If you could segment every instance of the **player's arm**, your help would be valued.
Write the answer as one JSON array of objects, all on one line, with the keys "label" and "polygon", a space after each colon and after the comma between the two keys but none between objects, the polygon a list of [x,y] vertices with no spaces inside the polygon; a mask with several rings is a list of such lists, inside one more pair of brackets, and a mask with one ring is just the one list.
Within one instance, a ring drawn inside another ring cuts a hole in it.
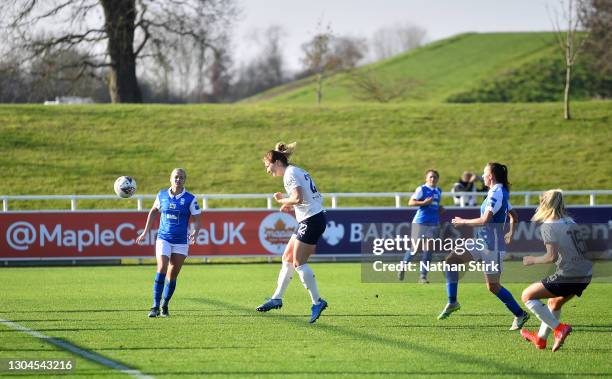
[{"label": "player's arm", "polygon": [[196,214],[192,214],[191,216],[194,221],[193,225],[193,229],[189,233],[189,240],[190,244],[196,243],[195,242],[195,237],[200,229],[201,225],[202,216],[201,212]]},{"label": "player's arm", "polygon": [[274,197],[277,202],[282,205],[288,205],[293,206],[299,204],[303,202],[303,192],[301,187],[296,187],[292,189],[289,197],[283,197],[282,193],[278,192],[274,194]]},{"label": "player's arm", "polygon": [[505,236],[505,243],[509,245],[512,241],[512,237],[515,231],[516,225],[518,222],[518,216],[517,212],[513,209],[511,209],[508,214],[509,218],[509,230],[507,234]]},{"label": "player's arm", "polygon": [[409,206],[425,206],[431,204],[433,198],[431,197],[421,200],[417,200],[423,196],[422,188],[418,187],[413,194],[409,200]]},{"label": "player's arm", "polygon": [[159,213],[159,209],[157,207],[157,203],[155,203],[150,210],[148,214],[144,230],[143,231],[137,238],[136,241],[137,243],[141,243],[144,239],[148,233],[152,222],[152,219]]},{"label": "player's arm", "polygon": [[523,257],[523,264],[526,265],[539,264],[543,264],[552,263],[556,261],[558,257],[558,253],[559,245],[556,243],[546,243],[545,245],[547,251],[545,255],[539,256],[527,256]]},{"label": "player's arm", "polygon": [[493,216],[493,210],[487,210],[483,216],[477,218],[469,219],[465,219],[458,217],[452,218],[452,224],[456,226],[466,225],[473,226],[480,226],[484,225],[490,221]]}]

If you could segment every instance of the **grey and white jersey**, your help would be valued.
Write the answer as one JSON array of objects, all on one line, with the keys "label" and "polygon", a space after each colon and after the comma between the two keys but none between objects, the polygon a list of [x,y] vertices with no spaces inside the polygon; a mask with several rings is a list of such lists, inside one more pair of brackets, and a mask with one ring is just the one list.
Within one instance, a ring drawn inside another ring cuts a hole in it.
[{"label": "grey and white jersey", "polygon": [[584,277],[592,275],[592,262],[585,258],[586,248],[586,244],[580,235],[580,231],[577,224],[570,218],[565,218],[557,220],[544,222],[541,226],[541,230],[542,238],[545,244],[553,243],[558,245],[558,257],[555,263],[557,267],[555,274],[559,276],[570,278]]},{"label": "grey and white jersey", "polygon": [[289,164],[285,171],[283,181],[286,192],[290,195],[292,190],[298,187],[301,187],[303,198],[302,202],[294,206],[296,218],[298,222],[304,221],[303,220],[323,211],[322,201],[323,202],[322,196],[318,191],[313,180],[306,171],[298,167]]}]

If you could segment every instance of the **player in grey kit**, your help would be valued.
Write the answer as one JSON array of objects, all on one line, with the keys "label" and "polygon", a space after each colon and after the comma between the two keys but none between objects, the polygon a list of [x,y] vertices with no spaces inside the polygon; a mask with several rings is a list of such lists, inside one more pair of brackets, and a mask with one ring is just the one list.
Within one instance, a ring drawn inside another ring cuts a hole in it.
[{"label": "player in grey kit", "polygon": [[[537,257],[529,256],[523,257],[523,264],[526,265],[555,262],[556,270],[553,274],[539,282],[533,283],[522,292],[522,300],[526,305],[542,322],[538,333],[521,330],[521,336],[525,339],[532,342],[538,349],[545,349],[548,335],[552,329],[554,333],[554,344],[551,351],[557,351],[563,344],[567,336],[571,333],[572,329],[570,325],[559,322],[561,307],[575,295],[579,297],[591,281],[592,271],[592,263],[583,256],[586,251],[584,242],[580,238],[580,233],[575,222],[567,213],[565,208],[561,190],[551,190],[544,193],[532,221],[541,222],[542,239],[546,246],[547,254]],[[538,299],[548,298],[548,307]]]}]

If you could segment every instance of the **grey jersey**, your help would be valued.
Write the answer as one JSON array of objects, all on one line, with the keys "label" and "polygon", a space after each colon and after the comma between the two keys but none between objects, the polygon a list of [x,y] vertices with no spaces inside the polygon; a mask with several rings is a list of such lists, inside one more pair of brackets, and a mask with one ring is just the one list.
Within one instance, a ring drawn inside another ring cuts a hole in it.
[{"label": "grey jersey", "polygon": [[550,222],[544,222],[541,227],[542,238],[545,244],[550,243],[558,244],[558,257],[555,263],[557,267],[555,274],[559,276],[570,278],[584,277],[592,275],[592,263],[584,255],[586,252],[586,244],[580,235],[580,231],[575,222],[570,217]]}]

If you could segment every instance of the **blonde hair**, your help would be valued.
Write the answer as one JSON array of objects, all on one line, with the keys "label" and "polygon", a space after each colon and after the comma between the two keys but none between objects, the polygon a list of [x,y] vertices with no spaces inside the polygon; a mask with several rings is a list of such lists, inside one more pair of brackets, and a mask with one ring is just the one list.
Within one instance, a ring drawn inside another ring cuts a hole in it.
[{"label": "blonde hair", "polygon": [[171,177],[174,172],[181,172],[186,180],[187,176],[185,169],[181,168],[174,168],[171,173]]},{"label": "blonde hair", "polygon": [[297,143],[298,142],[289,143],[291,144],[286,144],[282,142],[278,142],[275,146],[274,150],[279,152],[282,153],[287,156],[287,158],[292,155],[295,150]]},{"label": "blonde hair", "polygon": [[545,192],[541,195],[540,204],[531,220],[537,222],[542,222],[561,219],[570,217],[565,208],[562,191],[561,189],[554,189]]}]

